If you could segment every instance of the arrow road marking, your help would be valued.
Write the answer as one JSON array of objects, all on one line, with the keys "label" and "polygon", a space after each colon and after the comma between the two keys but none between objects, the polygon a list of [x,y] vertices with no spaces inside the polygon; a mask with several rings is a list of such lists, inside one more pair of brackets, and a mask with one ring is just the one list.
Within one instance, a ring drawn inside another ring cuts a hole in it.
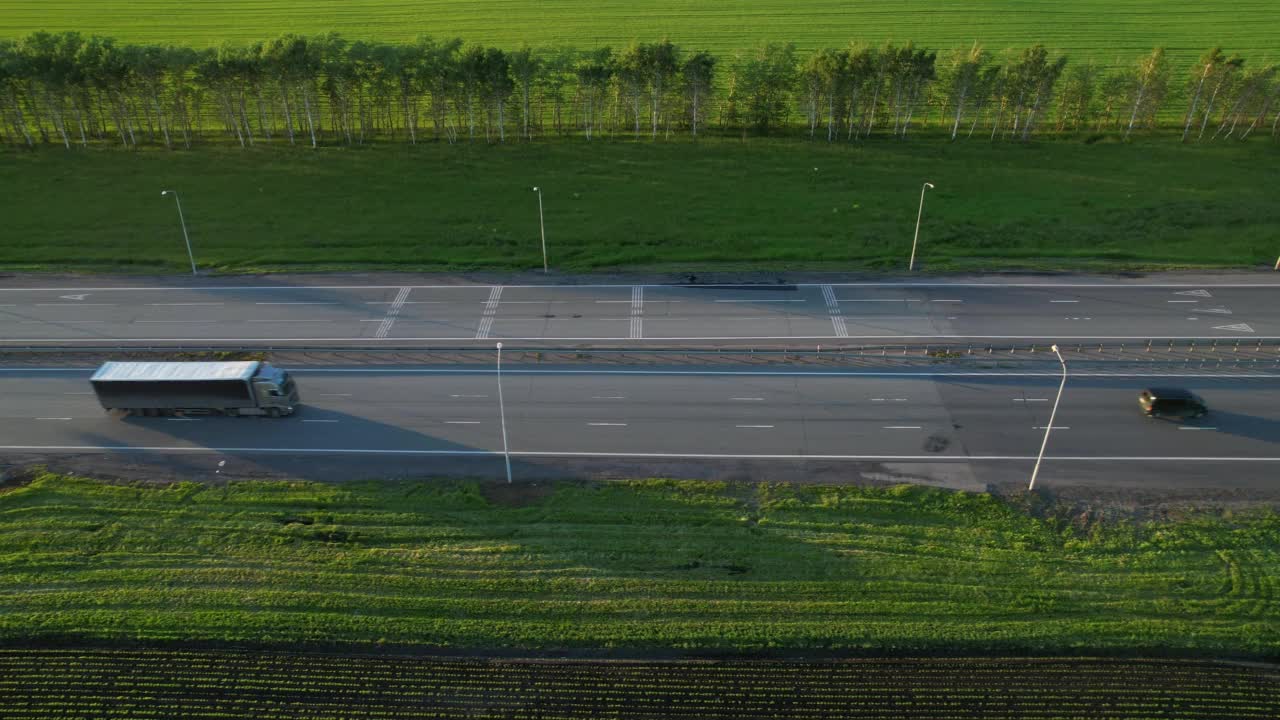
[{"label": "arrow road marking", "polygon": [[1195,289],[1197,290],[1178,291],[1174,293],[1175,295],[1202,297],[1212,297],[1209,291],[1201,289]]},{"label": "arrow road marking", "polygon": [[1243,323],[1237,323],[1239,324],[1234,324],[1222,326],[1216,326],[1212,329],[1215,329],[1253,333],[1255,332],[1250,325]]}]

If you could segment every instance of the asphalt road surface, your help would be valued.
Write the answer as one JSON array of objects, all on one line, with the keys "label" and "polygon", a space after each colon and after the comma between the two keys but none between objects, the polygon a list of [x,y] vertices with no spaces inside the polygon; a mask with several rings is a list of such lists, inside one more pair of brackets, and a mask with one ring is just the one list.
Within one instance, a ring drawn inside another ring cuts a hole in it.
[{"label": "asphalt road surface", "polygon": [[240,344],[465,345],[503,340],[524,342],[642,344],[766,342],[827,343],[886,340],[1141,340],[1151,338],[1280,338],[1280,287],[1267,276],[1257,282],[1146,282],[1091,280],[1087,282],[908,282],[694,286],[662,285],[354,285],[328,286],[288,284],[130,287],[118,286],[0,287],[0,345],[49,344]]},{"label": "asphalt road surface", "polygon": [[[514,472],[523,478],[605,473],[791,479],[799,477],[818,482],[862,477],[918,481],[972,489],[1028,477],[1047,422],[1059,379],[1052,373],[950,374],[625,368],[598,370],[511,367],[503,375],[507,431]],[[0,369],[0,454],[11,463],[15,458],[98,454],[197,470],[252,468],[315,476],[338,472],[356,476],[458,472],[501,476],[503,468],[497,377],[490,369],[425,367],[392,369],[295,368],[304,406],[293,418],[121,418],[104,414],[87,383],[90,370]],[[1280,374],[1246,376],[1074,377],[1069,381],[1048,447],[1040,483],[1163,488],[1271,488],[1280,476]],[[1203,394],[1213,411],[1205,419],[1183,423],[1143,418],[1135,402],[1140,387],[1178,384]]]}]

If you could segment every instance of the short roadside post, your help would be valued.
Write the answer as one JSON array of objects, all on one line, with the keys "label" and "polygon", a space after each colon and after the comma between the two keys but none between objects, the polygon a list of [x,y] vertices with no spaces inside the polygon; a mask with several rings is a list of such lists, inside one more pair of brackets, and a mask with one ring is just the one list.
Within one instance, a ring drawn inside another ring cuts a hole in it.
[{"label": "short roadside post", "polygon": [[171,194],[174,196],[180,220],[181,227],[188,252],[193,276],[197,274],[196,266],[183,214],[179,197],[177,191],[166,190],[162,190],[162,196]]},{"label": "short roadside post", "polygon": [[1045,428],[1045,432],[1041,447],[1034,467],[1028,487],[1029,492],[1033,490],[1048,441],[1067,379],[1067,367],[1055,343],[1051,348],[1060,363],[1062,370],[1062,377],[1058,391],[1048,423]]},{"label": "short roadside post", "polygon": [[921,196],[911,255],[909,263],[909,272],[914,271],[914,262],[916,255],[919,233],[923,210],[924,199],[926,190],[934,188],[933,184],[929,182],[925,182],[922,187]]},{"label": "short roadside post", "polygon": [[542,194],[539,185],[532,188],[537,194],[538,198],[539,218],[542,252],[544,264],[544,274],[549,273],[547,254],[547,248],[545,234],[545,228],[543,212]]},{"label": "short roadside post", "polygon": [[502,436],[506,475],[509,484],[512,482],[512,474],[509,450],[507,431],[505,421],[505,405],[503,395],[501,363],[501,358],[502,342],[496,343],[497,355],[497,373],[498,395],[500,410],[500,420]]}]

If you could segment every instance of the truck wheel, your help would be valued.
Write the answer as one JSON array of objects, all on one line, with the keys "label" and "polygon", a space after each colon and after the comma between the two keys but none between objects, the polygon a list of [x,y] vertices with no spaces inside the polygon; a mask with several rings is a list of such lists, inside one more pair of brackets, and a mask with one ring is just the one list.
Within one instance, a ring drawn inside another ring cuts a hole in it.
[{"label": "truck wheel", "polygon": [[267,417],[272,418],[276,418],[280,417],[280,409],[272,407],[267,409]]}]

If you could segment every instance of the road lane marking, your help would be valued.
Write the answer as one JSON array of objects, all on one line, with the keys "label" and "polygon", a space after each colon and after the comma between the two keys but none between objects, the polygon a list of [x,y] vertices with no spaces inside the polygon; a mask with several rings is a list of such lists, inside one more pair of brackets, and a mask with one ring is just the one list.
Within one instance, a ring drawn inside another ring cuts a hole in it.
[{"label": "road lane marking", "polygon": [[1078,300],[1050,300],[1049,303],[1078,303]]},{"label": "road lane marking", "polygon": [[836,337],[848,337],[848,330],[846,321],[843,316],[838,300],[835,295],[834,290],[830,284],[821,286],[828,311],[833,327],[833,331]]},{"label": "road lane marking", "polygon": [[1014,398],[1012,402],[1046,402],[1049,400],[1046,398]]},{"label": "road lane marking", "polygon": [[98,306],[115,306],[115,303],[81,303],[74,302],[70,303],[36,303],[35,307],[75,307]]},{"label": "road lane marking", "polygon": [[499,307],[500,298],[503,291],[503,286],[496,286],[491,289],[489,298],[485,303],[481,321],[477,329],[474,339],[488,339],[493,325],[495,315]]},{"label": "road lane marking", "polygon": [[65,395],[92,395],[95,393],[88,391],[79,391],[75,392],[64,392]]},{"label": "road lane marking", "polygon": [[[1053,426],[1052,429],[1056,431],[1057,430],[1067,430],[1072,429],[1068,426]],[[1038,430],[1044,430],[1049,429],[1045,426],[1033,426],[1033,429]]]},{"label": "road lane marking", "polygon": [[921,426],[883,426],[883,429],[922,429]]},{"label": "road lane marking", "polygon": [[216,302],[191,302],[187,303],[148,303],[148,306],[224,306],[226,303]]},{"label": "road lane marking", "polygon": [[340,420],[332,419],[305,419],[301,422],[308,423],[338,423]]},{"label": "road lane marking", "polygon": [[[108,451],[126,453],[171,453],[194,454],[260,453],[267,454],[339,454],[405,456],[457,456],[500,457],[504,455],[503,450],[436,450],[412,449],[322,448],[167,446],[97,445],[3,445],[0,451],[56,451],[67,452]],[[511,456],[532,457],[632,458],[646,459],[775,460],[916,461],[959,463],[1005,461],[1023,462],[1037,460],[1035,455],[875,455],[816,454],[738,454],[559,451],[510,451]],[[1280,457],[1196,456],[1047,456],[1043,459],[1058,462],[1118,462],[1163,463],[1173,462],[1280,463]]]},{"label": "road lane marking", "polygon": [[1198,300],[1167,300],[1166,303],[1198,303]]},{"label": "road lane marking", "polygon": [[766,429],[770,429],[776,427],[773,425],[736,425],[737,428],[749,428]]},{"label": "road lane marking", "polygon": [[[894,335],[851,335],[850,339],[900,342],[906,340],[1046,340],[1047,335],[980,335],[958,334],[898,334]],[[663,342],[755,341],[774,340],[785,341],[834,339],[834,335],[730,335],[726,336],[664,336],[645,338],[645,342],[636,344],[643,347],[650,341]],[[243,345],[246,339],[240,337],[208,338],[153,337],[149,338],[114,338],[109,341],[116,343],[223,343]],[[631,338],[621,336],[508,336],[505,341],[546,342],[626,341]],[[1145,341],[1152,339],[1153,335],[1058,335],[1053,338],[1059,341]],[[44,338],[0,338],[0,344],[25,344],[59,342],[80,344],[105,341],[99,338],[62,337]],[[373,338],[358,336],[330,336],[325,337],[290,338],[274,341],[278,343],[367,343]],[[396,337],[393,341],[406,343],[411,342],[471,341],[482,338],[471,336],[423,336],[419,337]],[[1204,335],[1184,336],[1158,335],[1158,340],[1204,340]],[[1280,340],[1280,336],[1252,336],[1246,338],[1252,340]],[[699,318],[663,318],[663,320],[694,320]],[[1223,336],[1216,339],[1236,339],[1236,336]]]},{"label": "road lane marking", "polygon": [[586,423],[590,426],[603,427],[624,427],[628,425],[625,423],[614,423],[594,422]]},{"label": "road lane marking", "polygon": [[[453,301],[406,301],[400,304],[403,305],[436,304],[457,304]],[[390,305],[395,304],[395,301],[366,301],[366,304],[375,305]]]},{"label": "road lane marking", "polygon": [[592,396],[592,399],[626,399],[625,396]]},{"label": "road lane marking", "polygon": [[738,401],[762,401],[765,399],[762,397],[732,397],[731,400]]},{"label": "road lane marking", "polygon": [[1213,329],[1238,331],[1239,332],[1247,332],[1251,333],[1254,332],[1250,325],[1243,323],[1234,324],[1221,326],[1214,326]]},{"label": "road lane marking", "polygon": [[462,425],[481,424],[481,421],[445,421],[445,424],[458,424]]},{"label": "road lane marking", "polygon": [[191,418],[167,418],[168,421],[183,422],[199,422],[199,419]]},{"label": "road lane marking", "polygon": [[20,324],[49,324],[54,325],[77,324],[102,324],[106,322],[101,320],[33,320],[31,321],[20,321]]},{"label": "road lane marking", "polygon": [[719,303],[804,303],[809,301],[804,299],[716,299],[712,302]]},{"label": "road lane marking", "polygon": [[932,299],[931,302],[946,303],[962,303],[964,300],[954,299]]},{"label": "road lane marking", "polygon": [[215,320],[136,320],[135,323],[160,324],[168,323],[195,324],[211,324],[219,322]]},{"label": "road lane marking", "polygon": [[643,339],[643,286],[637,286],[632,288],[632,294],[630,320],[630,339]]},{"label": "road lane marking", "polygon": [[379,339],[386,338],[389,334],[392,327],[411,291],[411,288],[405,287],[400,290],[390,306],[382,323],[377,330],[375,337]]},{"label": "road lane marking", "polygon": [[69,421],[73,419],[70,417],[38,417],[37,420],[46,421]]},{"label": "road lane marking", "polygon": [[456,398],[488,398],[489,396],[485,394],[453,394],[449,397]]},{"label": "road lane marking", "polygon": [[326,301],[323,302],[300,301],[296,302],[255,302],[254,305],[336,305],[340,303],[336,302]]},{"label": "road lane marking", "polygon": [[895,402],[904,402],[908,401],[908,398],[893,398],[892,401]]},{"label": "road lane marking", "polygon": [[352,393],[321,393],[317,395],[320,397],[348,397],[352,395]]},{"label": "road lane marking", "polygon": [[1215,427],[1199,427],[1185,426],[1181,426],[1177,429],[1181,430],[1200,431],[1214,431],[1218,429]]},{"label": "road lane marking", "polygon": [[917,302],[921,302],[921,299],[903,298],[879,299],[860,299],[837,299],[837,302]]},{"label": "road lane marking", "polygon": [[323,319],[280,319],[276,320],[250,319],[248,323],[285,323],[289,324],[306,322],[311,323],[321,322],[324,323],[330,323],[334,322],[333,320]]}]

